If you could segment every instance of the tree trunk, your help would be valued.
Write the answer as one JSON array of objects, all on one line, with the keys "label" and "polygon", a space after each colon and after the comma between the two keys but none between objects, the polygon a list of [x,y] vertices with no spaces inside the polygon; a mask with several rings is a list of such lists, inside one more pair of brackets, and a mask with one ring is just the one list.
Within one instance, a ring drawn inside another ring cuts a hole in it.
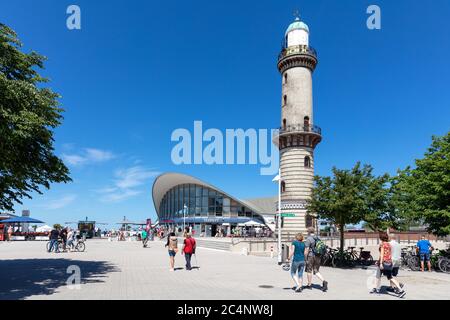
[{"label": "tree trunk", "polygon": [[344,249],[345,244],[344,233],[344,226],[345,226],[344,224],[340,224],[339,226],[340,232],[340,250],[341,256],[342,256]]}]

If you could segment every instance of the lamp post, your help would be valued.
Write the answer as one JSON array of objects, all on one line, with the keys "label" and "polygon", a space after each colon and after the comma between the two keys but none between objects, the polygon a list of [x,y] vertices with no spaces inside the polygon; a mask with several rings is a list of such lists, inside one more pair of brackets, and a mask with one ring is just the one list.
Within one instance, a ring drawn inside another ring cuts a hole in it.
[{"label": "lamp post", "polygon": [[185,205],[187,204],[184,204],[183,209],[183,234],[185,231],[185,222],[186,216],[185,218],[186,212],[186,210],[189,208]]},{"label": "lamp post", "polygon": [[277,254],[278,264],[281,265],[282,263],[281,242],[281,181],[282,183],[281,176],[281,169],[279,169],[278,175],[272,180],[274,182],[278,182],[278,218],[277,222],[278,234],[278,247]]}]

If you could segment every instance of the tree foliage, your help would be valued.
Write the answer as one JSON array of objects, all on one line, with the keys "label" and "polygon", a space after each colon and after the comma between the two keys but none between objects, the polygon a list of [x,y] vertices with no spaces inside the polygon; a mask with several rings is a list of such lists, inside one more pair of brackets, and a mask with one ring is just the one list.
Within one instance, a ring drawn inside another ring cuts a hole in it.
[{"label": "tree foliage", "polygon": [[398,206],[406,218],[413,221],[425,224],[430,232],[440,236],[445,236],[450,234],[450,131],[445,136],[441,137],[433,136],[431,145],[425,154],[423,158],[415,161],[416,168],[412,169],[409,167],[399,173],[398,184]]},{"label": "tree foliage", "polygon": [[[310,213],[317,214],[320,219],[324,219],[331,222],[340,228],[341,243],[344,244],[344,228],[346,224],[356,224],[362,221],[365,221],[370,224],[372,228],[380,228],[385,226],[385,220],[392,219],[386,211],[388,207],[386,184],[389,180],[389,176],[375,177],[372,172],[373,168],[369,165],[362,165],[358,162],[351,170],[342,170],[334,167],[332,170],[332,177],[325,177],[315,176],[314,181],[314,186],[311,198],[308,204],[307,209]],[[342,245],[341,250],[343,249],[344,245]]]},{"label": "tree foliage", "polygon": [[62,110],[59,106],[59,95],[43,85],[49,80],[40,76],[36,69],[43,69],[45,58],[35,52],[27,54],[20,51],[22,45],[14,31],[5,25],[0,23],[0,210],[6,210],[13,211],[14,203],[20,203],[24,197],[31,198],[31,192],[42,193],[41,187],[50,188],[51,183],[66,182],[70,181],[69,171],[62,161],[54,155],[53,138],[53,130],[62,123]]}]

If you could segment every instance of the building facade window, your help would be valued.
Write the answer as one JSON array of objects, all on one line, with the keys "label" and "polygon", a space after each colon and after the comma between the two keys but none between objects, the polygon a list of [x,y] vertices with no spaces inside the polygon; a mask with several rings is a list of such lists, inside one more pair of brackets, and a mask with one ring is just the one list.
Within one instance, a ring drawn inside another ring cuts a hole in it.
[{"label": "building facade window", "polygon": [[304,159],[304,167],[306,167],[310,168],[311,166],[311,160],[309,156],[306,156]]},{"label": "building facade window", "polygon": [[309,127],[310,123],[310,120],[308,116],[305,116],[304,119],[304,125],[305,127]]},{"label": "building facade window", "polygon": [[283,119],[283,130],[287,129],[286,128],[286,119]]},{"label": "building facade window", "polygon": [[185,214],[186,218],[193,217],[221,217],[225,218],[238,217],[260,217],[249,208],[230,198],[223,194],[212,189],[194,184],[183,184],[174,187],[167,191],[161,200],[159,216],[163,220],[182,219]]}]

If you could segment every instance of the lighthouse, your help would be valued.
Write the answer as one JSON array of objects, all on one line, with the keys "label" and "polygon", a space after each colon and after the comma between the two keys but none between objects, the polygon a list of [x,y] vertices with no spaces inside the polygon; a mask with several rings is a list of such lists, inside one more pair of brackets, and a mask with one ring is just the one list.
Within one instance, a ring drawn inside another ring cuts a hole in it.
[{"label": "lighthouse", "polygon": [[282,241],[290,241],[295,234],[300,232],[305,233],[308,227],[316,227],[316,218],[312,215],[308,215],[306,211],[306,204],[311,195],[314,173],[314,149],[320,142],[322,138],[321,129],[314,123],[313,110],[312,77],[318,62],[317,52],[309,45],[310,35],[309,27],[297,16],[295,21],[290,24],[285,33],[281,52],[278,58],[277,66],[281,75],[282,83],[281,108],[281,125],[274,139],[280,151],[281,193],[281,212],[282,220],[281,227]]}]

